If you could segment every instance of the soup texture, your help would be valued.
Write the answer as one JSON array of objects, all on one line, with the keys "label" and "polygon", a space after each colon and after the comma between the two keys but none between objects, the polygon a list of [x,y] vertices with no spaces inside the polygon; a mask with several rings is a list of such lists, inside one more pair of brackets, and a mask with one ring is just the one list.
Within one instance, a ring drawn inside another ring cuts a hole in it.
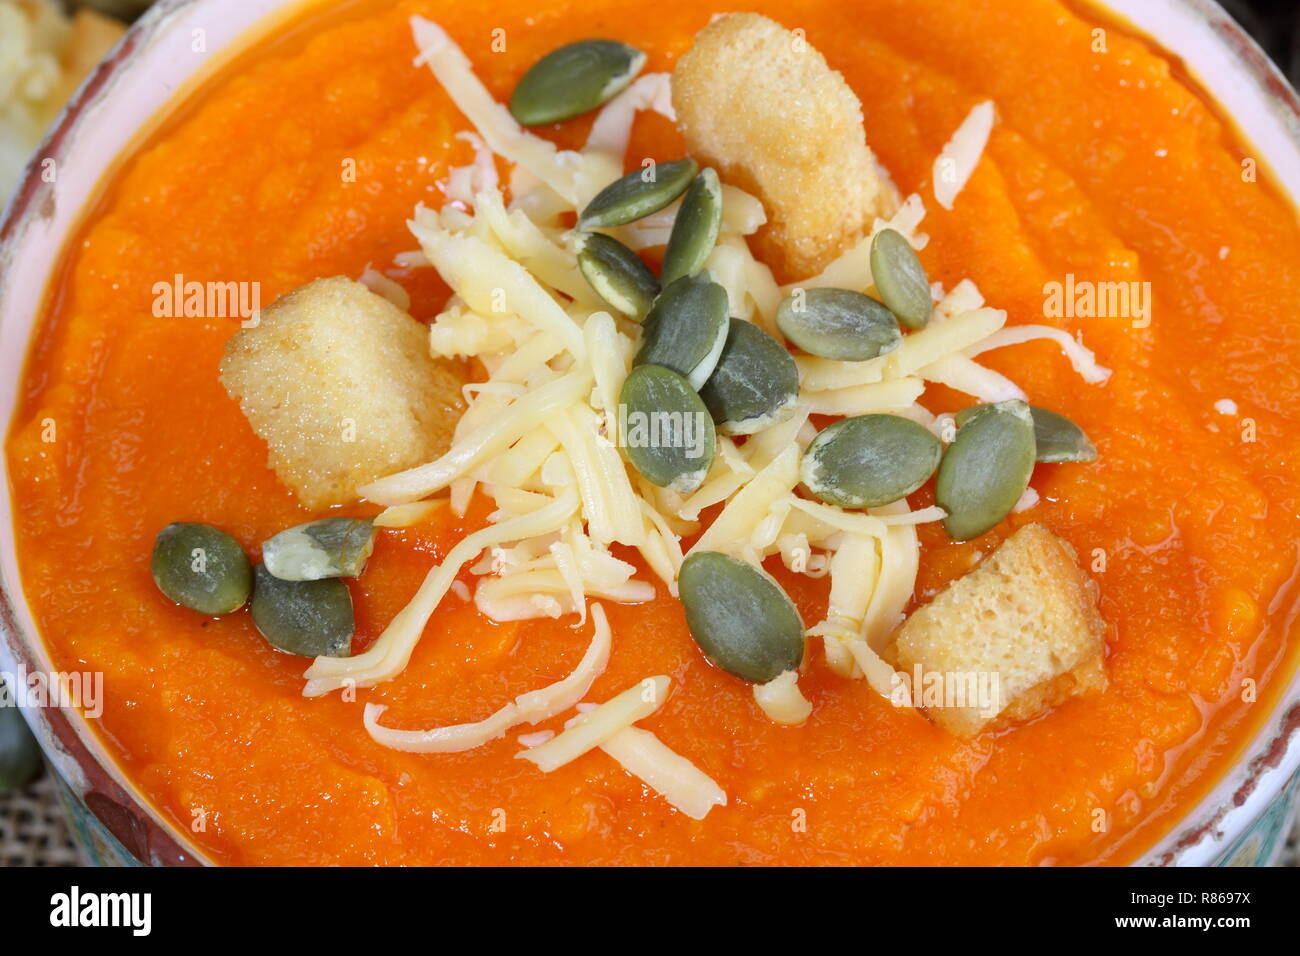
[{"label": "soup texture", "polygon": [[[440,204],[446,170],[474,155],[455,134],[469,126],[415,55],[408,18],[419,13],[444,26],[500,102],[531,63],[560,44],[592,35],[622,40],[649,52],[648,70],[668,71],[722,4],[662,4],[651,18],[616,0],[366,1],[261,40],[219,71],[119,168],[73,241],[36,336],[7,442],[24,590],[58,667],[105,673],[101,737],[143,793],[219,863],[1066,864],[1131,861],[1167,830],[1232,761],[1285,682],[1300,525],[1300,326],[1300,231],[1294,214],[1232,130],[1171,59],[1150,43],[1057,0],[858,0],[750,0],[743,6],[803,31],[861,98],[869,143],[902,192],[927,198],[925,268],[947,286],[968,275],[1013,324],[1046,322],[1081,336],[1113,374],[1104,387],[1082,387],[1057,346],[1039,340],[989,353],[980,360],[1014,377],[1034,402],[1069,415],[1098,446],[1093,465],[1039,465],[1032,482],[1041,500],[981,538],[958,544],[926,525],[916,600],[925,601],[1024,523],[1039,521],[1070,542],[1100,590],[1110,686],[1018,726],[963,741],[828,670],[816,652],[800,684],[815,710],[801,728],[778,727],[758,712],[749,687],[705,661],[674,598],[608,608],[613,654],[588,699],[602,701],[651,673],[671,676],[675,693],[644,725],[724,787],[730,802],[694,822],[600,753],[545,774],[517,755],[516,733],[465,753],[417,755],[384,749],[363,731],[363,704],[386,704],[385,724],[413,728],[481,719],[518,694],[569,674],[590,639],[569,617],[494,624],[454,594],[443,603],[401,677],[353,696],[302,697],[304,661],[270,649],[245,614],[210,620],[171,605],[153,586],[148,557],[159,528],[178,520],[223,527],[255,554],[260,541],[310,517],[267,468],[267,453],[216,376],[222,350],[239,320],[155,315],[155,284],[176,279],[258,283],[263,304],[319,276],[357,275],[415,247],[405,223],[417,201]],[[476,500],[468,513],[381,535],[367,573],[352,583],[362,651],[458,539],[483,524],[491,504]],[[981,163],[949,212],[932,201],[933,158],[976,103],[993,99],[998,117]],[[1149,291],[1149,313],[1097,314],[1076,295],[1081,283],[1132,282]],[[643,113],[628,158],[677,159],[683,144],[668,120]],[[417,318],[431,318],[448,294],[432,269],[403,276]],[[774,568],[809,625],[822,618],[826,586]],[[582,143],[589,117],[543,130],[565,147]],[[957,410],[970,401],[936,386],[926,396],[934,411]]]}]

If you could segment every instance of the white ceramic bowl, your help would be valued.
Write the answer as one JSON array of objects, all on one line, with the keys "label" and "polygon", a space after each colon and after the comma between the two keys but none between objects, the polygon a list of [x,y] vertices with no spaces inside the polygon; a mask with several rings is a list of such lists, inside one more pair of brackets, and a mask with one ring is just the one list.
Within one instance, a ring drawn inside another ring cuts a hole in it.
[{"label": "white ceramic bowl", "polygon": [[[36,154],[0,223],[0,421],[11,421],[29,340],[65,241],[121,155],[160,120],[168,107],[252,37],[272,28],[299,8],[299,0],[161,0],[128,34],[73,98]],[[1230,117],[1296,205],[1300,206],[1300,98],[1242,30],[1212,0],[1114,0],[1096,5],[1129,22],[1177,56]],[[1300,681],[1299,675],[1242,757],[1208,797],[1142,858],[1144,863],[1190,865],[1268,863],[1282,844],[1289,802],[1300,780]],[[172,864],[205,862],[184,833],[160,817],[126,777],[77,711],[49,709],[26,712],[63,783],[73,825],[91,857],[102,862]],[[12,523],[12,502],[5,492],[0,509],[0,671],[53,671],[20,587]],[[191,44],[197,30],[203,30],[208,54],[194,55]],[[56,182],[46,182],[40,173],[47,158],[55,162]],[[0,485],[8,490],[7,464],[0,459]]]}]

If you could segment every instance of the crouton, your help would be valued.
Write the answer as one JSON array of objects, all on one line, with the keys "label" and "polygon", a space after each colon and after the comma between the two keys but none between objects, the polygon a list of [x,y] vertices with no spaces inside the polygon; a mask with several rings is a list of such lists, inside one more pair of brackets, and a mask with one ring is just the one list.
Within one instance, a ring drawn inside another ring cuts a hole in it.
[{"label": "crouton", "polygon": [[758,237],[763,257],[789,280],[813,275],[873,224],[874,217],[888,218],[899,204],[896,190],[881,174],[866,142],[861,104],[840,73],[829,68],[823,56],[801,36],[758,14],[746,13],[721,16],[700,32],[673,70],[672,102],[690,154],[715,168],[725,180],[761,198],[770,220]]},{"label": "crouton", "polygon": [[461,377],[454,366],[429,356],[427,328],[383,298],[348,277],[319,279],[282,297],[263,311],[258,325],[238,331],[226,346],[220,377],[230,395],[238,400],[254,431],[269,444],[269,466],[306,506],[316,509],[356,500],[358,487],[383,476],[435,459],[448,449],[461,408]]},{"label": "crouton", "polygon": [[[929,717],[954,735],[969,737],[993,726],[1026,719],[1073,696],[1105,687],[1103,622],[1096,608],[1096,585],[1078,568],[1072,548],[1041,525],[1030,524],[1012,535],[976,569],[954,582],[900,626],[891,657],[911,676],[919,665],[923,673],[943,673],[947,695],[942,705],[925,707]],[[977,687],[982,678],[994,692],[984,701],[961,699],[957,689]],[[925,706],[920,689],[913,687],[914,703]]]}]

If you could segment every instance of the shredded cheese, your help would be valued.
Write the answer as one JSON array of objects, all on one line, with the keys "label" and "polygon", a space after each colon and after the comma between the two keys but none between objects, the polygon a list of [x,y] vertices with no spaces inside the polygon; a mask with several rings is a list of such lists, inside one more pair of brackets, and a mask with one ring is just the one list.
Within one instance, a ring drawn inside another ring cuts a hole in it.
[{"label": "shredded cheese", "polygon": [[671,99],[671,75],[666,73],[653,73],[640,76],[602,108],[592,125],[584,149],[588,153],[600,151],[619,158],[619,167],[614,177],[621,174],[622,159],[626,153],[635,117],[638,112],[651,109],[670,121],[676,120]]},{"label": "shredded cheese", "polygon": [[756,527],[777,500],[785,498],[799,481],[799,448],[789,445],[776,459],[757,474],[735,495],[689,552],[716,551],[742,556]]},{"label": "shredded cheese", "polygon": [[395,529],[409,527],[420,523],[431,517],[433,513],[446,506],[447,502],[442,499],[415,502],[387,508],[372,520],[375,527]]},{"label": "shredded cheese", "polygon": [[411,303],[409,294],[404,287],[388,276],[368,265],[359,277],[359,281],[373,292],[383,297],[403,311],[410,311]]},{"label": "shredded cheese", "polygon": [[1037,339],[1047,339],[1057,343],[1070,362],[1075,372],[1086,382],[1099,385],[1109,379],[1111,371],[1098,363],[1094,353],[1077,340],[1062,330],[1042,325],[1024,325],[1004,328],[990,334],[964,350],[967,357],[972,357],[986,351]]},{"label": "shredded cheese", "polygon": [[[1080,342],[1047,326],[1005,327],[1006,312],[988,307],[973,282],[961,280],[947,293],[936,283],[932,321],[889,354],[863,363],[797,356],[801,390],[788,419],[767,425],[742,441],[718,435],[716,457],[699,487],[687,495],[653,485],[633,470],[620,450],[618,401],[640,341],[640,326],[609,311],[578,269],[572,217],[601,188],[622,173],[636,117],[648,109],[673,118],[669,75],[643,75],[601,109],[581,151],[564,150],[520,127],[479,81],[464,54],[439,26],[417,16],[410,21],[422,64],[426,64],[474,129],[455,133],[474,150],[473,162],[450,172],[441,209],[417,206],[408,225],[421,250],[397,257],[403,270],[432,265],[453,292],[428,330],[432,353],[472,359],[487,377],[464,388],[466,407],[441,458],[367,484],[361,494],[386,508],[374,521],[381,528],[409,527],[444,506],[463,516],[479,492],[496,504],[486,523],[451,548],[370,648],[353,658],[317,658],[305,674],[307,696],[388,681],[404,670],[430,619],[449,591],[470,600],[464,572],[476,578],[472,598],[479,611],[498,621],[591,614],[594,634],[579,666],[562,681],[517,697],[481,721],[406,731],[380,725],[385,707],[368,703],[362,722],[375,741],[397,749],[428,753],[467,750],[575,707],[581,712],[561,733],[522,734],[523,757],[546,773],[600,748],[684,813],[698,820],[728,799],[719,784],[635,722],[656,711],[668,693],[669,678],[654,676],[593,709],[579,702],[609,660],[611,636],[603,608],[592,599],[635,604],[653,599],[657,585],[639,576],[643,567],[675,596],[685,537],[698,535],[692,551],[720,550],[760,567],[770,557],[805,577],[831,576],[826,615],[808,634],[823,639],[831,669],[887,694],[894,672],[880,656],[914,592],[919,559],[917,525],[945,517],[937,506],[911,510],[905,500],[866,511],[846,511],[796,494],[800,458],[816,433],[811,415],[898,414],[946,436],[952,422],[919,404],[929,382],[945,385],[987,402],[1025,395],[1012,380],[974,361],[984,351],[1039,338],[1057,342],[1085,382],[1100,383],[1110,374]],[[745,241],[767,221],[758,199],[724,183],[721,230],[705,267],[726,292],[731,313],[773,333],[781,297],[795,288],[835,286],[876,294],[870,270],[871,240],[885,228],[897,230],[918,251],[929,241],[919,230],[927,209],[915,194],[814,277],[782,288]],[[992,104],[980,104],[944,148],[958,175],[945,186],[936,175],[936,196],[949,205],[977,164],[993,120]],[[753,690],[759,709],[780,724],[808,720],[811,709],[792,670]],[[637,250],[665,244],[682,206],[679,201],[637,222],[608,231]],[[387,275],[368,268],[362,280],[406,309],[410,297]],[[711,524],[701,529],[701,515],[720,507]]]},{"label": "shredded cheese", "polygon": [[792,670],[783,673],[768,683],[754,685],[753,692],[757,704],[773,722],[786,725],[798,725],[806,721],[812,712],[812,706],[797,686],[798,673]]},{"label": "shredded cheese", "polygon": [[923,329],[904,337],[901,346],[887,356],[887,364],[892,374],[908,375],[945,357],[974,345],[1002,328],[1006,321],[1006,311],[987,308],[979,308],[954,317],[948,321],[928,325]]},{"label": "shredded cheese", "polygon": [[504,542],[528,538],[558,530],[573,516],[578,506],[578,495],[570,489],[546,506],[531,513],[484,528],[462,539],[448,554],[443,562],[431,569],[411,602],[399,612],[372,646],[360,655],[348,658],[318,657],[306,673],[308,682],[303,692],[305,696],[317,696],[345,686],[369,686],[392,678],[404,668],[427,622],[463,565],[487,547]]},{"label": "shredded cheese", "polygon": [[843,361],[803,355],[798,355],[795,360],[800,374],[801,387],[807,391],[825,391],[878,383],[883,378],[887,368],[886,363],[887,355],[864,361]]},{"label": "shredded cheese", "polygon": [[421,207],[408,225],[441,276],[474,311],[481,315],[504,311],[517,315],[541,330],[552,334],[577,359],[585,358],[585,345],[580,328],[525,267],[482,238],[452,231],[441,226],[435,214]]},{"label": "shredded cheese", "polygon": [[463,131],[455,134],[455,138],[469,143],[474,151],[474,159],[469,166],[449,168],[447,180],[443,188],[445,196],[450,200],[469,204],[476,193],[486,189],[494,189],[499,181],[494,155],[479,136],[471,132]]},{"label": "shredded cheese", "polygon": [[810,393],[805,398],[811,413],[820,415],[851,416],[892,411],[909,407],[924,393],[924,382],[920,377],[902,376],[877,383]]},{"label": "shredded cheese", "polygon": [[533,763],[544,772],[551,772],[605,743],[621,731],[656,711],[666,699],[671,681],[666,675],[647,678],[634,685],[587,714],[581,720],[548,742],[515,755]]},{"label": "shredded cheese", "polygon": [[[903,619],[903,612],[914,592],[919,565],[919,547],[915,525],[905,522],[887,526],[888,530],[880,540],[881,556],[881,571],[863,620],[861,630],[870,648],[876,652],[883,649],[893,631]],[[905,501],[873,509],[873,515],[884,523],[892,516],[903,517],[909,512]],[[942,509],[935,508],[931,513],[939,512],[932,520],[940,520],[943,516]]]},{"label": "shredded cheese", "polygon": [[836,550],[830,562],[831,587],[828,602],[827,617],[847,620],[859,625],[864,619],[873,587],[879,576],[880,560],[878,537],[858,532],[847,532],[841,545]]},{"label": "shredded cheese", "polygon": [[599,747],[630,773],[638,777],[685,815],[696,820],[703,820],[714,806],[727,806],[727,796],[720,786],[689,760],[665,745],[652,732],[628,726],[607,740]]},{"label": "shredded cheese", "polygon": [[587,650],[573,672],[561,681],[521,695],[482,721],[417,731],[406,731],[383,727],[378,722],[387,707],[375,704],[367,704],[363,716],[364,726],[373,740],[391,749],[421,753],[449,753],[472,749],[499,737],[521,723],[536,724],[575,706],[606,668],[611,648],[611,633],[603,609],[597,604],[592,606],[593,636]]},{"label": "shredded cheese", "polygon": [[[476,607],[490,618],[499,622],[544,617],[556,617],[571,613],[582,614],[585,606],[584,596],[597,597],[621,603],[643,603],[653,599],[655,591],[648,582],[631,580],[618,584],[603,585],[592,581],[585,575],[574,580],[566,577],[559,568],[518,570],[498,578],[486,578],[480,582],[474,596]],[[574,595],[574,583],[580,585],[581,593]]]},{"label": "shredded cheese", "polygon": [[556,437],[568,455],[583,501],[583,506],[593,540],[605,545],[616,541],[636,547],[643,541],[644,524],[638,503],[627,474],[626,467],[618,451],[609,440],[597,432],[595,413],[585,405],[575,404],[568,411],[545,422],[546,426]]},{"label": "shredded cheese", "polygon": [[963,279],[939,300],[934,310],[932,321],[945,321],[963,313],[977,309],[985,305],[985,300],[975,284],[969,279]]},{"label": "shredded cheese", "polygon": [[384,505],[402,504],[423,498],[440,490],[475,466],[507,448],[530,432],[569,408],[591,388],[592,376],[586,368],[581,368],[522,397],[481,429],[456,444],[438,460],[373,482],[360,489],[362,496]]},{"label": "shredded cheese", "polygon": [[415,65],[427,65],[461,111],[494,153],[526,169],[571,203],[578,203],[577,173],[582,161],[578,154],[560,151],[548,141],[524,131],[515,121],[505,106],[496,102],[474,73],[468,59],[440,26],[418,15],[410,20],[419,55]]},{"label": "shredded cheese", "polygon": [[993,102],[985,101],[973,107],[934,162],[932,175],[935,200],[945,209],[951,210],[955,200],[972,175],[982,156],[994,123],[995,116]]},{"label": "shredded cheese", "polygon": [[1026,395],[1014,382],[997,372],[975,362],[967,356],[959,354],[951,354],[919,369],[916,374],[927,381],[941,384],[974,397],[985,403],[991,403],[1014,399],[1026,400]]},{"label": "shredded cheese", "polygon": [[475,214],[484,217],[495,239],[506,253],[521,264],[542,283],[589,307],[600,308],[604,305],[582,275],[571,252],[549,236],[522,210],[507,211],[501,192],[495,188],[477,193],[474,198]]},{"label": "shredded cheese", "polygon": [[871,688],[887,700],[894,700],[900,675],[886,662],[862,639],[855,639],[847,642],[848,649]]},{"label": "shredded cheese", "polygon": [[927,236],[915,232],[925,214],[924,205],[917,194],[909,195],[890,220],[876,220],[870,233],[837,257],[818,275],[785,286],[781,291],[785,295],[798,288],[836,287],[865,292],[874,285],[870,267],[870,253],[871,243],[877,233],[886,228],[892,229],[902,234],[917,251],[927,245]]},{"label": "shredded cheese", "polygon": [[1032,488],[1026,488],[1017,502],[1013,507],[1013,512],[1018,513],[1028,510],[1034,507],[1040,501],[1039,494]]},{"label": "shredded cheese", "polygon": [[378,720],[388,708],[383,705],[367,703],[363,712],[363,724],[368,734],[377,742],[391,749],[421,753],[453,753],[475,748],[502,736],[517,723],[517,709],[512,702],[481,721],[419,731],[404,731],[380,726]]}]

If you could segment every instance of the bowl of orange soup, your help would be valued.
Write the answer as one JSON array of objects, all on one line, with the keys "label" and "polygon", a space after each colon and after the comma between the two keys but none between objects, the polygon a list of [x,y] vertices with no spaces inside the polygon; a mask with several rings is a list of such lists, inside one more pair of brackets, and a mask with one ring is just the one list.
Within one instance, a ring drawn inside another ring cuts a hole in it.
[{"label": "bowl of orange soup", "polygon": [[394,0],[311,3],[162,0],[86,82],[38,150],[0,227],[0,353],[7,489],[0,529],[4,671],[52,761],[83,847],[100,862],[156,864],[1268,864],[1280,845],[1300,766],[1296,542],[1300,540],[1300,344],[1290,330],[1300,291],[1300,100],[1242,31],[1208,0],[1086,5],[1056,1],[670,4],[649,21],[605,0],[533,4]]}]

